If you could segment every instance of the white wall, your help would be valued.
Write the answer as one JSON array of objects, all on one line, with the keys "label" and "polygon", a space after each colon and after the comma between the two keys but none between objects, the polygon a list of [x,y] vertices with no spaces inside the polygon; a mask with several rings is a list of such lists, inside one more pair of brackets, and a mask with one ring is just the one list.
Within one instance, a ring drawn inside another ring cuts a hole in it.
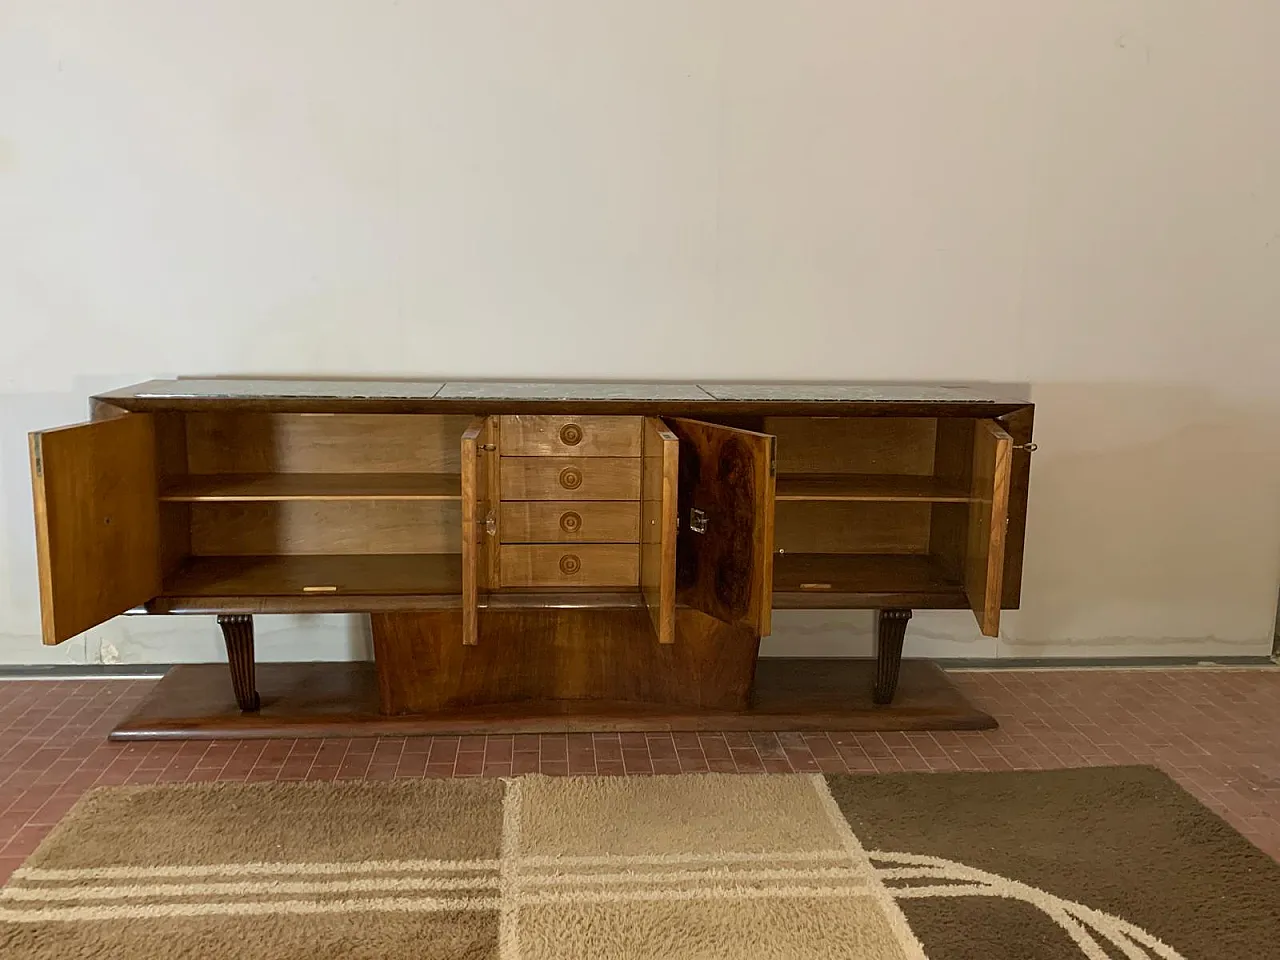
[{"label": "white wall", "polygon": [[[1271,0],[645,0],[402,0],[250,0],[197,4],[157,0],[0,0],[0,662],[211,659],[220,655],[216,630],[207,619],[119,619],[53,651],[40,648],[24,431],[81,418],[89,392],[156,375],[230,373],[569,377],[983,379],[1030,383],[1038,417],[1024,599],[999,642],[978,639],[967,614],[918,615],[909,638],[915,652],[960,655],[1267,653],[1280,574],[1280,333],[1280,5]],[[368,641],[354,617],[266,620],[260,649],[265,658],[363,656]],[[856,651],[866,645],[866,616],[780,615],[770,651]]]}]

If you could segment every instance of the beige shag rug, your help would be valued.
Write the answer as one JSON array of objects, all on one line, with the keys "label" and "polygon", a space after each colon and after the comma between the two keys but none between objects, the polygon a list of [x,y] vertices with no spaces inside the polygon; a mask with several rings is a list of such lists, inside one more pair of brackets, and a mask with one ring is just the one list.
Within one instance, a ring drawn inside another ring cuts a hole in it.
[{"label": "beige shag rug", "polygon": [[556,960],[719,960],[1013,960],[1261,958],[1280,955],[1280,868],[1160,773],[1143,767],[1051,772],[866,776],[701,776],[203,785],[107,788],[84,798],[0,893],[0,956],[8,960],[75,958],[320,958]]}]

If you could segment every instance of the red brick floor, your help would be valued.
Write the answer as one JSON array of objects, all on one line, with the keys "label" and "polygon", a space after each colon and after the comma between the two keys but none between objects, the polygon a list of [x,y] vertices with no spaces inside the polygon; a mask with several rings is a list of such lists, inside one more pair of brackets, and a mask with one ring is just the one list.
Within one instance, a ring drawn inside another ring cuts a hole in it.
[{"label": "red brick floor", "polygon": [[967,733],[607,734],[186,742],[109,744],[104,736],[148,691],[151,681],[0,681],[0,884],[4,881],[86,789],[98,785],[225,780],[247,781],[512,775],[522,773],[622,775],[689,772],[851,772],[1001,770],[1141,763],[1162,768],[1259,846],[1280,860],[1280,669],[992,671],[954,674],[966,693],[1001,722],[999,731]]}]

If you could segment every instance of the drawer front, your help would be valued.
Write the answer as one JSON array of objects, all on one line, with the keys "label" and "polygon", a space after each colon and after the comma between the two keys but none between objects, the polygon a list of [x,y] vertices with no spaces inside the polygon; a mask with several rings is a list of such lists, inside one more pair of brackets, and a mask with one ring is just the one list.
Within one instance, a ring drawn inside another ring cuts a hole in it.
[{"label": "drawer front", "polygon": [[641,459],[636,458],[501,457],[500,487],[502,500],[639,500]]},{"label": "drawer front", "polygon": [[642,418],[637,416],[593,416],[507,415],[500,418],[500,444],[502,454],[516,456],[631,457],[639,457],[641,452]]},{"label": "drawer front", "polygon": [[523,501],[501,503],[499,529],[502,543],[554,543],[575,542],[598,543],[637,543],[639,538],[640,504],[634,501],[627,502]]},{"label": "drawer front", "polygon": [[630,544],[588,544],[542,545],[505,545],[501,547],[500,566],[502,587],[637,587],[639,579],[638,546]]}]

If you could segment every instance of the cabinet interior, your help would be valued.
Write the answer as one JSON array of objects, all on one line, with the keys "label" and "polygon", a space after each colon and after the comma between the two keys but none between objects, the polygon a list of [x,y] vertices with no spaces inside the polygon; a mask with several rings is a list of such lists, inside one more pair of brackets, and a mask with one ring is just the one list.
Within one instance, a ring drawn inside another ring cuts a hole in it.
[{"label": "cabinet interior", "polygon": [[469,417],[447,415],[251,413],[167,413],[156,417],[165,596],[344,594],[449,594],[461,590],[461,438]]},{"label": "cabinet interior", "polygon": [[[175,412],[156,415],[164,595],[171,597],[264,596],[335,593],[397,596],[455,594],[462,592],[461,438],[472,418],[464,415]],[[765,417],[751,426],[777,438],[773,592],[793,598],[785,605],[846,605],[851,595],[912,597],[916,606],[965,606],[964,580],[974,465],[975,419],[888,417]]]},{"label": "cabinet interior", "polygon": [[762,430],[777,437],[777,466],[774,593],[822,595],[873,594],[919,595],[918,606],[962,601],[966,544],[972,489],[975,420],[962,418],[825,418],[773,417],[763,419]]}]

